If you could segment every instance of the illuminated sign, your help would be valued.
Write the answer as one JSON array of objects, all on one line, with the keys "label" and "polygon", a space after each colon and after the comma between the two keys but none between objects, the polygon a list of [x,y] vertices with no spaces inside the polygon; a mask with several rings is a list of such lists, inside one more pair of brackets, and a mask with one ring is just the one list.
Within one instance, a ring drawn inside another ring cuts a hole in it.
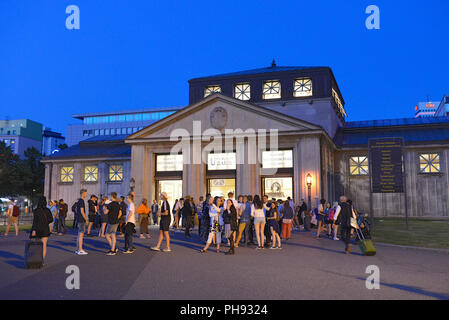
[{"label": "illuminated sign", "polygon": [[182,171],[183,169],[183,155],[157,155],[156,158],[156,167],[158,172],[175,171]]},{"label": "illuminated sign", "polygon": [[214,154],[210,153],[209,155],[208,153],[208,170],[235,170],[236,168],[236,154],[234,153],[224,153]]},{"label": "illuminated sign", "polygon": [[293,166],[293,161],[292,150],[280,150],[278,151],[263,151],[262,154],[262,167],[265,168],[292,168]]}]

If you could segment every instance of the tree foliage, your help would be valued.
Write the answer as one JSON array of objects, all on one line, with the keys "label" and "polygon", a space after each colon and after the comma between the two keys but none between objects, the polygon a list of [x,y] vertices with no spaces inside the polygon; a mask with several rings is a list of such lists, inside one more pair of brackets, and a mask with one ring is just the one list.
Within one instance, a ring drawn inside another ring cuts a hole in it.
[{"label": "tree foliage", "polygon": [[4,142],[0,142],[0,196],[6,197],[17,196],[26,196],[30,198],[34,201],[44,193],[44,183],[45,169],[44,165],[40,162],[42,155],[36,148],[28,148],[24,153],[24,158],[20,159],[18,155],[14,154],[9,146],[7,147]]}]

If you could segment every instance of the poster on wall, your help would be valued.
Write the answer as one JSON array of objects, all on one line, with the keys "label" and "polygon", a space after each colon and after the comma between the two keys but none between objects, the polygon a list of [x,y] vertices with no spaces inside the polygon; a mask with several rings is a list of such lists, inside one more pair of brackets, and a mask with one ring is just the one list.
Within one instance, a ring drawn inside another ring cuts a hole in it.
[{"label": "poster on wall", "polygon": [[284,178],[264,178],[264,186],[265,194],[270,198],[283,199],[284,201],[288,197],[293,198],[293,186],[291,177]]}]

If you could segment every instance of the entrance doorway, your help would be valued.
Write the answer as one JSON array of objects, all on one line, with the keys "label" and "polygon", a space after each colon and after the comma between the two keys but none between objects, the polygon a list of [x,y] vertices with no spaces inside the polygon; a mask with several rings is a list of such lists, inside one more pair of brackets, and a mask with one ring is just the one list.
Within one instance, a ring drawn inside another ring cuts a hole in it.
[{"label": "entrance doorway", "polygon": [[228,191],[229,192],[233,192],[235,195],[235,179],[223,179],[216,178],[212,179],[208,179],[208,190],[212,197],[219,196],[219,197],[223,196],[223,197],[227,198]]},{"label": "entrance doorway", "polygon": [[[161,192],[166,192],[166,193],[168,197],[168,202],[170,206],[170,215],[172,215],[172,210],[176,199],[178,199],[182,197],[182,180],[158,180],[158,198]],[[172,216],[172,220],[173,222],[173,218]]]}]

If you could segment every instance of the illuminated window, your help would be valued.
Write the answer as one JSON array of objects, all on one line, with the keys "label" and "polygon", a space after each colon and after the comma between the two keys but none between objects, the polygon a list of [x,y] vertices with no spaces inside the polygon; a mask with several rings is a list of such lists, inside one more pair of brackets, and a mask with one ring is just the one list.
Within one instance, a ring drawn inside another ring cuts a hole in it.
[{"label": "illuminated window", "polygon": [[183,155],[175,154],[177,155],[157,155],[156,158],[156,169],[158,172],[177,171],[183,171]]},{"label": "illuminated window", "polygon": [[263,90],[263,99],[274,99],[281,98],[281,86],[280,81],[276,80],[271,80],[269,81],[264,81]]},{"label": "illuminated window", "polygon": [[295,79],[294,84],[294,97],[312,96],[312,82],[311,78],[298,78],[300,79]]},{"label": "illuminated window", "polygon": [[249,100],[250,98],[250,84],[246,83],[242,83],[244,84],[236,84],[234,87],[234,96],[236,99],[245,100]]},{"label": "illuminated window", "polygon": [[344,107],[338,94],[334,88],[332,88],[332,95],[337,106],[340,112],[343,116],[347,116],[346,111],[345,113]]},{"label": "illuminated window", "polygon": [[420,173],[437,173],[441,172],[440,159],[439,154],[435,153],[431,153],[433,154],[419,154],[419,159]]},{"label": "illuminated window", "polygon": [[216,85],[212,85],[214,86],[207,86],[204,91],[204,97],[206,97],[214,93],[221,93],[221,87]]},{"label": "illuminated window", "polygon": [[73,166],[62,166],[61,169],[60,174],[61,182],[73,182],[73,178],[74,168]]},{"label": "illuminated window", "polygon": [[96,166],[85,166],[84,169],[84,181],[89,182],[94,182],[98,181],[98,167]]},{"label": "illuminated window", "polygon": [[110,165],[109,168],[109,180],[112,181],[122,181],[123,179],[123,166],[121,165]]},{"label": "illuminated window", "polygon": [[293,166],[293,161],[292,150],[280,150],[278,151],[263,151],[262,154],[262,167],[265,168],[292,168]]},{"label": "illuminated window", "polygon": [[366,156],[353,156],[355,157],[350,157],[349,162],[349,169],[350,175],[367,175],[369,174],[368,163],[368,157]]}]

